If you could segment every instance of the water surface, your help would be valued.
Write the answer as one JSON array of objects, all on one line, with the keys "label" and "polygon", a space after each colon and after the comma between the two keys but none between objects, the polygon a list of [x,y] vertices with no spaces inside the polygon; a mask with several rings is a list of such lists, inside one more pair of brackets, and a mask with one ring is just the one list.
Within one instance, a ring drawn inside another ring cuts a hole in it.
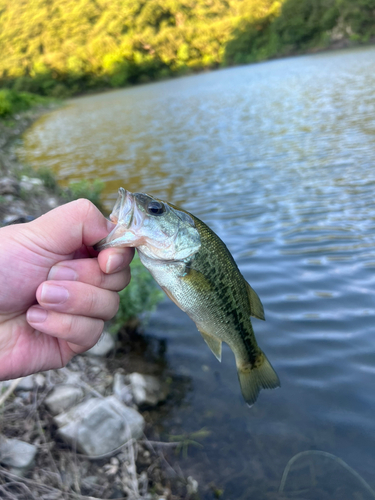
[{"label": "water surface", "polygon": [[[191,321],[169,301],[165,301],[151,319],[146,331],[168,340],[168,359],[175,372],[192,378],[193,387],[182,407],[176,408],[164,423],[161,435],[191,433],[205,428],[212,433],[200,441],[204,448],[189,446],[188,456],[175,459],[184,472],[200,481],[202,498],[215,499],[215,488],[222,490],[222,500],[278,498],[277,490],[286,464],[295,454],[307,450],[323,450],[343,459],[375,489],[375,339],[374,285],[375,281],[375,167],[375,48],[368,48],[280,60],[224,70],[73,100],[65,107],[41,118],[26,134],[20,156],[35,167],[49,166],[63,184],[71,180],[100,178],[106,182],[105,201],[109,210],[121,185],[132,191],[145,191],[184,207],[208,223],[226,242],[245,277],[262,298],[267,321],[252,321],[257,338],[279,375],[283,387],[274,391],[262,391],[256,405],[249,409],[241,398],[233,354],[226,347],[221,364],[213,357]],[[313,455],[302,458],[291,468],[284,490],[285,498],[374,498],[349,471],[331,459]]]}]

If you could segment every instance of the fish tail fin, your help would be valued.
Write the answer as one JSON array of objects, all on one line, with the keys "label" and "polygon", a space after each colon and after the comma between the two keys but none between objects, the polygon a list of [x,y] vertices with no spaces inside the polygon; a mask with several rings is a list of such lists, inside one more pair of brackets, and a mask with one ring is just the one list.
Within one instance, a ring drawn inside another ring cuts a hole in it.
[{"label": "fish tail fin", "polygon": [[246,402],[251,407],[255,402],[261,389],[272,389],[280,386],[280,382],[278,376],[265,355],[260,349],[259,353],[254,363],[237,364],[238,375],[241,388],[242,394]]}]

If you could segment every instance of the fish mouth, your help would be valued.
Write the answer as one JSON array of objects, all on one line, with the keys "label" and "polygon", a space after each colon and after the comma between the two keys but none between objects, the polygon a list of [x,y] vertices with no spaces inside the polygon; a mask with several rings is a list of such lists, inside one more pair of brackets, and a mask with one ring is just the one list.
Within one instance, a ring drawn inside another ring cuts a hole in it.
[{"label": "fish mouth", "polygon": [[94,250],[99,251],[103,250],[107,248],[125,246],[135,246],[134,235],[133,231],[129,231],[130,226],[135,226],[135,229],[143,224],[143,218],[144,218],[136,206],[134,194],[121,187],[118,191],[118,197],[109,218],[116,226],[108,235],[93,246]]}]

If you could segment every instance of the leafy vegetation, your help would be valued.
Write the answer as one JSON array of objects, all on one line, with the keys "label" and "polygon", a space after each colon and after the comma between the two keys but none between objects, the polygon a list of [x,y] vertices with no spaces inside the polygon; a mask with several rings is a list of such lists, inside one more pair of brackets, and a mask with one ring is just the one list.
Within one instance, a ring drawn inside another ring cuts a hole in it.
[{"label": "leafy vegetation", "polygon": [[104,182],[98,179],[91,181],[84,179],[83,180],[74,182],[70,182],[67,190],[62,193],[64,198],[71,201],[81,198],[85,198],[90,200],[99,210],[103,211],[103,205],[102,207],[101,197],[102,191],[104,187]]},{"label": "leafy vegetation", "polygon": [[151,275],[141,263],[137,254],[131,264],[131,272],[132,278],[130,283],[126,288],[119,292],[120,298],[120,303],[118,313],[112,321],[111,330],[116,333],[122,327],[135,318],[139,318],[144,313],[152,311],[156,306],[164,297],[164,293],[157,287],[155,282]]},{"label": "leafy vegetation", "polygon": [[[253,61],[326,45],[341,38],[364,42],[375,36],[375,0],[129,0],[0,0],[0,85],[14,90],[32,92],[44,95],[62,97],[94,89],[123,86],[207,68]],[[10,113],[9,102],[14,98],[8,95],[0,97],[0,114]]]},{"label": "leafy vegetation", "polygon": [[38,95],[32,94],[28,92],[17,92],[13,90],[7,89],[0,89],[0,118],[6,118],[19,112],[24,111],[36,105],[42,104],[46,104],[50,101]]}]

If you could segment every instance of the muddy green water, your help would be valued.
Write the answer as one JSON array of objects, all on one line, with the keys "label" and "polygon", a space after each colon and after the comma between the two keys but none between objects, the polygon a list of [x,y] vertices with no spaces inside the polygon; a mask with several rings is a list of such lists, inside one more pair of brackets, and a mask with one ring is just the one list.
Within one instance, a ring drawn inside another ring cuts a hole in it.
[{"label": "muddy green water", "polygon": [[132,191],[146,191],[186,208],[209,224],[227,244],[244,275],[263,300],[267,322],[252,321],[257,338],[281,378],[281,389],[263,392],[251,410],[241,400],[233,354],[224,348],[222,364],[218,363],[201,338],[193,323],[167,299],[152,317],[146,331],[167,340],[167,359],[175,373],[191,379],[191,388],[183,403],[166,416],[160,437],[167,440],[169,434],[191,434],[205,427],[211,434],[195,438],[203,447],[189,445],[186,456],[175,457],[173,466],[200,481],[202,499],[212,499],[220,493],[223,500],[294,498],[305,499],[374,499],[366,485],[348,469],[330,457],[310,454],[297,458],[287,476],[282,495],[277,494],[282,475],[289,460],[298,453],[309,450],[322,450],[341,458],[375,489],[375,319],[374,296],[375,272],[375,48],[353,50],[300,57],[235,68],[73,100],[65,107],[41,118],[26,134],[20,156],[34,166],[50,166],[62,183],[81,178],[105,180],[105,202],[110,209],[121,185]]}]

